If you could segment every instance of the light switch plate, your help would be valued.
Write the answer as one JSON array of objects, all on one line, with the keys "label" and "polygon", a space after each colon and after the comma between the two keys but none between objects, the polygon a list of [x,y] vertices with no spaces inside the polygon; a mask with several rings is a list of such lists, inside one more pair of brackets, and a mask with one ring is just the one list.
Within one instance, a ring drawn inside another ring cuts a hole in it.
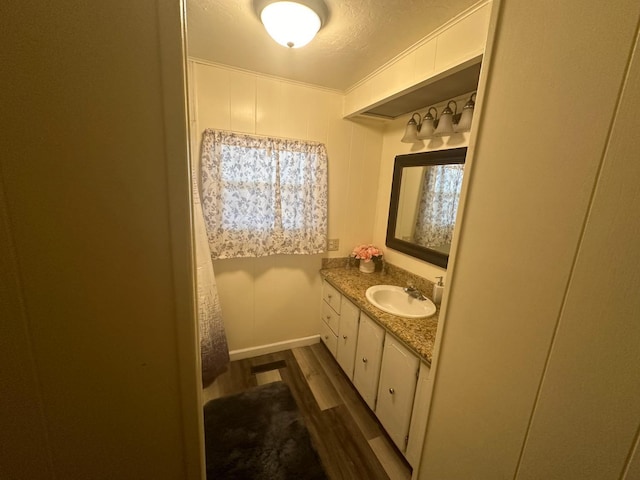
[{"label": "light switch plate", "polygon": [[339,239],[329,239],[327,243],[327,250],[330,251],[337,251],[339,248]]}]

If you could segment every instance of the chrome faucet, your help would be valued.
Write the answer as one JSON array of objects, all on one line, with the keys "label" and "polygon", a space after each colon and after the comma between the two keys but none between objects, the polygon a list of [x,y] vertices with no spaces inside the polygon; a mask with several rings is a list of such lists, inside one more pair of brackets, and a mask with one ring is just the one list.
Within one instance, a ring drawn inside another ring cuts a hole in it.
[{"label": "chrome faucet", "polygon": [[420,301],[424,301],[428,298],[414,286],[413,285],[409,283],[407,286],[402,289],[411,297],[416,299]]}]

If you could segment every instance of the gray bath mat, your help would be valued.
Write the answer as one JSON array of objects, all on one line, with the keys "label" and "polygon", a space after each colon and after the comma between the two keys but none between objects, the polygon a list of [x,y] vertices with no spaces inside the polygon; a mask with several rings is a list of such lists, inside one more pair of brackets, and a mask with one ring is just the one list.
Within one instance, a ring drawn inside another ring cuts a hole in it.
[{"label": "gray bath mat", "polygon": [[288,386],[282,382],[274,382],[234,395],[213,400],[207,403],[204,408],[207,480],[281,480],[296,479],[323,480],[327,478]]}]

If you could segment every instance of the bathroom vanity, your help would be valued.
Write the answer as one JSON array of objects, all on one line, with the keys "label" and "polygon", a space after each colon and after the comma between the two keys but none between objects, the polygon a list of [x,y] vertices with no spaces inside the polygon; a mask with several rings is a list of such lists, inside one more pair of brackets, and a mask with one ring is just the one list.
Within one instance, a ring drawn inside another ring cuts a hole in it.
[{"label": "bathroom vanity", "polygon": [[[428,400],[427,383],[438,321],[438,310],[433,316],[426,318],[404,318],[386,313],[366,301],[365,292],[370,286],[384,284],[403,286],[406,281],[396,275],[362,274],[356,269],[328,268],[320,271],[323,278],[321,339],[364,400],[375,414],[393,441],[412,466],[416,467],[420,457],[426,427]],[[431,282],[425,281],[421,290],[429,296]]]}]

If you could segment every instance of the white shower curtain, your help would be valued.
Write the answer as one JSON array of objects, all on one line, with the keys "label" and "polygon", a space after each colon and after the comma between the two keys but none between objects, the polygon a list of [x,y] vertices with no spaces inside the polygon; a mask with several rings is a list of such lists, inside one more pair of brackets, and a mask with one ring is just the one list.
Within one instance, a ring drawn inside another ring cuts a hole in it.
[{"label": "white shower curtain", "polygon": [[225,371],[229,362],[229,354],[212,262],[210,254],[199,193],[198,170],[198,164],[193,164],[192,183],[194,215],[195,248],[196,258],[197,309],[199,328],[201,353],[203,386],[207,386],[214,381],[217,376]]}]

